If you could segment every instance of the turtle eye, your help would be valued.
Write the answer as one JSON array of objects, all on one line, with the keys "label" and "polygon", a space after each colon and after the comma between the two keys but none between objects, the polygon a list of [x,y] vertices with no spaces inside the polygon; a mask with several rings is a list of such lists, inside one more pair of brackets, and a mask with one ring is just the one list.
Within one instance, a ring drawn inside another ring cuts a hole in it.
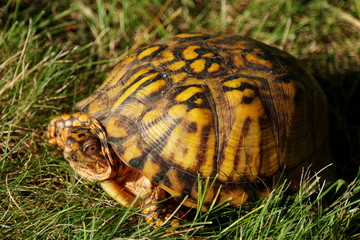
[{"label": "turtle eye", "polygon": [[101,151],[101,145],[99,140],[96,140],[93,139],[86,141],[83,146],[83,148],[84,152],[88,155],[92,155],[97,154]]}]

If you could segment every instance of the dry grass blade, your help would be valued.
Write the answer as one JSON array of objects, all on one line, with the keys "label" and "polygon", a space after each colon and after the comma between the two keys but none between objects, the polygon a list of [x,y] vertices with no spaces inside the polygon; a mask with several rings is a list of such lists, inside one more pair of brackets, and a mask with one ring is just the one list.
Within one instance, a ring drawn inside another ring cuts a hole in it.
[{"label": "dry grass blade", "polygon": [[327,7],[341,19],[345,21],[351,25],[359,30],[360,30],[360,19],[357,18],[353,16],[347,12],[339,8],[333,6],[329,4],[326,4],[326,8]]}]

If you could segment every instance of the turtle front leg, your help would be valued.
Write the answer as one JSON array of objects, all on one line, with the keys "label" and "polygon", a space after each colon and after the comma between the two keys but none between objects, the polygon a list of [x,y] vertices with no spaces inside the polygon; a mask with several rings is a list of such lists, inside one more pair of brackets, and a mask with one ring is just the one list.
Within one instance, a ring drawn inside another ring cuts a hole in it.
[{"label": "turtle front leg", "polygon": [[135,207],[139,207],[141,205],[139,201],[134,197],[136,196],[132,194],[127,191],[124,188],[120,187],[116,181],[112,180],[106,180],[104,181],[99,183],[103,190],[117,202],[126,207],[128,207],[132,205]]},{"label": "turtle front leg", "polygon": [[[164,224],[169,220],[172,227],[179,225],[179,217],[183,218],[185,214],[181,209],[177,210],[179,203],[172,198],[168,199],[166,192],[164,190],[157,186],[148,194],[143,197],[142,202],[143,203],[142,208],[143,206],[142,214],[144,215],[145,219],[148,224],[154,224],[154,228],[158,228]],[[169,218],[173,217],[173,219]]]}]

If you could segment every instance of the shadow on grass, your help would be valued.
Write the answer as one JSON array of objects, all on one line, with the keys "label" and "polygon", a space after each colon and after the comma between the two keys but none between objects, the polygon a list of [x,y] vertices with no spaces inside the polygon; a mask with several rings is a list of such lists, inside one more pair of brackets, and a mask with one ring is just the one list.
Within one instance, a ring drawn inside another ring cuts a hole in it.
[{"label": "shadow on grass", "polygon": [[339,177],[342,178],[348,182],[352,181],[356,176],[360,165],[360,105],[360,72],[352,71],[341,73],[333,73],[325,77],[315,76],[319,81],[328,97],[329,105],[330,135],[330,146],[333,152],[337,166],[337,172]]},{"label": "shadow on grass", "polygon": [[[360,162],[360,73],[359,68],[354,60],[344,64],[339,57],[330,54],[326,56],[319,57],[315,56],[302,60],[303,64],[307,67],[321,85],[328,99],[329,107],[329,123],[330,147],[334,155],[335,161],[337,165],[337,173],[338,177],[350,182],[355,179],[359,170]],[[350,66],[352,62],[354,65]]]}]

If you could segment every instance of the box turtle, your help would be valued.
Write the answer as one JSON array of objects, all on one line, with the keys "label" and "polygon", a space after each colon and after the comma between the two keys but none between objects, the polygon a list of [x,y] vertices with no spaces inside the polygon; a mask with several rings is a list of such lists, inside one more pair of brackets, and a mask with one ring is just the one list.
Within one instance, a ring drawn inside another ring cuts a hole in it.
[{"label": "box turtle", "polygon": [[[61,115],[50,122],[48,129],[49,142],[64,150],[65,158],[79,175],[91,181],[97,181],[107,193],[124,206],[130,206],[135,199],[138,206],[142,208],[147,221],[159,225],[169,216],[179,203],[191,208],[202,202],[201,209],[206,212],[210,205],[226,202],[238,207],[250,198],[267,194],[281,179],[288,178],[293,189],[297,188],[302,170],[311,166],[316,170],[320,169],[330,161],[331,157],[327,144],[328,119],[326,97],[315,79],[289,54],[246,37],[196,34],[180,34],[136,51],[116,66],[107,79],[93,94],[76,105],[78,113]],[[211,183],[205,192],[200,193],[201,185],[208,179]]]}]

